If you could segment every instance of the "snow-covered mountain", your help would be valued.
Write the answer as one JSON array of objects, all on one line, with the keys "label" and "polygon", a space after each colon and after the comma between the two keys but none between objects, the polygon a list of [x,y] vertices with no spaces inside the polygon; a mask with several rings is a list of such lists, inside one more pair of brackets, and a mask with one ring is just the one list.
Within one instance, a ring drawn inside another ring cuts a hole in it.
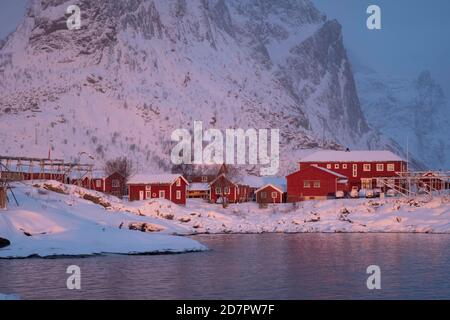
[{"label": "snow-covered mountain", "polygon": [[448,170],[450,166],[450,106],[441,86],[433,79],[430,71],[423,71],[414,79],[405,78],[382,75],[367,68],[362,69],[355,67],[355,76],[362,107],[370,125],[382,132],[387,136],[391,138],[406,149],[408,144],[411,155],[426,167],[436,169]]},{"label": "snow-covered mountain", "polygon": [[[139,169],[170,170],[169,158],[171,146],[170,135],[175,128],[192,129],[193,121],[199,120],[213,128],[280,128],[281,137],[281,175],[296,167],[298,150],[309,147],[397,148],[395,144],[383,138],[369,127],[361,110],[352,73],[343,44],[339,22],[327,20],[308,0],[107,0],[103,1],[85,0],[32,0],[22,23],[4,42],[0,50],[0,138],[3,142],[3,154],[46,155],[50,146],[55,157],[76,158],[80,152],[86,152],[101,160],[120,155],[128,155],[136,161]],[[81,30],[67,30],[65,8],[74,3],[82,9]]]}]

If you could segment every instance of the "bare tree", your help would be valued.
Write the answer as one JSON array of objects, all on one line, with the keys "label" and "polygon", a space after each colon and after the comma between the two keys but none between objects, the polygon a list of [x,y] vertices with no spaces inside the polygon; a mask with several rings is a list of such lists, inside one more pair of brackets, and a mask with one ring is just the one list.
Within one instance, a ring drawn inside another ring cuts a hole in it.
[{"label": "bare tree", "polygon": [[132,161],[126,157],[116,157],[118,158],[111,159],[107,161],[106,162],[104,166],[104,170],[107,175],[110,175],[117,172],[118,173],[124,177],[125,181],[129,181],[128,180],[133,173],[134,175],[134,167]]}]

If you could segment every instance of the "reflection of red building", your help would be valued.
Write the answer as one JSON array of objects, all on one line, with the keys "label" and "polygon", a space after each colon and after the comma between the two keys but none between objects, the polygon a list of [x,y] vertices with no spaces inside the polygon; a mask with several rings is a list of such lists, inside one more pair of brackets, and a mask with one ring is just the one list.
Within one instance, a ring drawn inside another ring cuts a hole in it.
[{"label": "reflection of red building", "polygon": [[159,174],[155,175],[147,174],[140,174],[133,177],[128,181],[129,199],[131,201],[139,201],[160,198],[169,200],[177,204],[186,204],[187,190],[188,182],[182,175],[176,174]]},{"label": "reflection of red building", "polygon": [[302,159],[299,165],[299,171],[293,173],[287,176],[287,185],[288,201],[298,201],[310,199],[323,199],[334,196],[337,190],[347,192],[353,188],[361,189],[371,189],[381,187],[377,185],[377,177],[398,177],[398,172],[402,172],[406,171],[406,162],[396,155],[389,151],[318,151]]}]

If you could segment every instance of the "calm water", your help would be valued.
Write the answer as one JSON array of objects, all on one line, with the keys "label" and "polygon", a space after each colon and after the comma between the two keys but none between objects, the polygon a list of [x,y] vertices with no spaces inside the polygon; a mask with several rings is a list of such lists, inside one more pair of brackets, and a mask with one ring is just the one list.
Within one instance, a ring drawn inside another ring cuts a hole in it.
[{"label": "calm water", "polygon": [[[194,237],[210,247],[210,252],[173,255],[141,256],[102,256],[85,258],[51,259],[0,260],[0,293],[18,293],[25,299],[205,299],[273,299],[382,298],[431,299],[450,298],[450,235],[392,234],[264,234],[260,235],[207,235]],[[66,288],[66,267],[74,264],[80,266],[82,274],[82,291],[71,291]],[[382,290],[369,291],[366,286],[366,267],[373,264],[379,265],[382,272]]]}]

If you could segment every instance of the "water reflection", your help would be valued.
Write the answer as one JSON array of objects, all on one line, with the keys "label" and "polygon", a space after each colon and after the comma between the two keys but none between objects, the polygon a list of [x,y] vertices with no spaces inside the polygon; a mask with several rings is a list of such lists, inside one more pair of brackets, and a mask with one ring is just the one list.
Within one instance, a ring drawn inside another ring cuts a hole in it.
[{"label": "water reflection", "polygon": [[[26,299],[206,299],[329,299],[396,298],[417,299],[450,298],[450,278],[447,274],[450,257],[450,235],[400,234],[265,234],[261,235],[203,235],[195,238],[212,248],[209,252],[174,255],[142,256],[127,256],[115,255],[78,259],[50,259],[0,260],[0,293],[17,293]],[[373,264],[380,265],[382,272],[382,290],[370,291],[366,288],[366,267]],[[66,288],[66,267],[73,264],[80,266],[82,273],[82,291],[71,291]]]}]

